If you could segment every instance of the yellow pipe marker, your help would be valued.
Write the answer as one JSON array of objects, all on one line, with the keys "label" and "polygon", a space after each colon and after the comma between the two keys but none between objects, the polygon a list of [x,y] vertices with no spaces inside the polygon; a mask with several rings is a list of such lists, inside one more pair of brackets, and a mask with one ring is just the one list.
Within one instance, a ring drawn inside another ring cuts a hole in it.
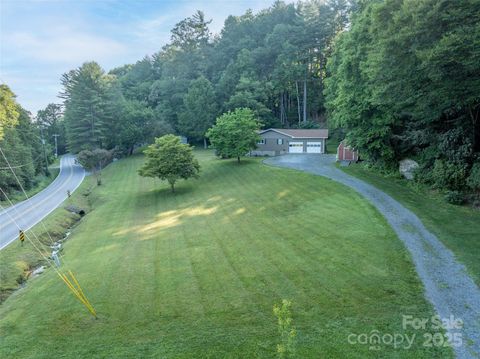
[{"label": "yellow pipe marker", "polygon": [[68,271],[76,286],[80,294],[89,305],[95,313],[95,317],[96,316],[96,312],[90,302],[87,298],[82,289],[78,281],[71,270]]},{"label": "yellow pipe marker", "polygon": [[83,299],[82,297],[73,285],[65,274],[61,274],[57,272],[60,277],[65,283],[67,286],[75,295],[79,300],[89,311],[96,319],[97,317],[96,312],[89,302]]}]

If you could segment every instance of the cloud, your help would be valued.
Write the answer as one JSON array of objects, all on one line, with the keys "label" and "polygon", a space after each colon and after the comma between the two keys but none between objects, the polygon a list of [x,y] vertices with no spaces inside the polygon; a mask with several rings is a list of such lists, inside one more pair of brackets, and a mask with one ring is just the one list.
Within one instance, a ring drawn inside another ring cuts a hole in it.
[{"label": "cloud", "polygon": [[125,45],[113,39],[105,38],[89,34],[76,32],[65,28],[54,28],[54,31],[39,33],[15,32],[10,35],[6,50],[15,52],[17,57],[27,58],[51,64],[60,63],[76,64],[91,59],[95,59],[101,61],[107,61],[114,57],[123,55],[127,50]]},{"label": "cloud", "polygon": [[58,102],[57,95],[61,88],[59,80],[62,73],[79,66],[86,61],[96,61],[108,71],[114,67],[135,62],[146,55],[150,55],[160,50],[170,40],[170,31],[176,23],[200,10],[204,11],[206,19],[213,19],[210,29],[214,33],[219,33],[228,15],[240,15],[250,8],[255,12],[272,5],[273,0],[188,0],[160,1],[140,0],[64,1],[60,0],[12,1],[0,0],[2,4],[0,15],[0,80],[5,81],[18,96],[19,103],[34,113],[51,102]]}]

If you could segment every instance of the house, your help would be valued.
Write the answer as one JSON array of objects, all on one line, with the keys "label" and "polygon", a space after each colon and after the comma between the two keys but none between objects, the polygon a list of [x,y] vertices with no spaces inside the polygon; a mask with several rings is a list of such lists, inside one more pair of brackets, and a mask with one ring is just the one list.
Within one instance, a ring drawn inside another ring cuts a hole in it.
[{"label": "house", "polygon": [[249,153],[254,156],[272,156],[290,153],[325,153],[326,144],[326,140],[328,137],[328,129],[279,129],[271,128],[259,132],[261,139],[257,144],[257,149]]},{"label": "house", "polygon": [[341,141],[337,149],[337,161],[351,161],[355,162],[359,159],[358,155],[358,151],[348,145],[345,140]]}]

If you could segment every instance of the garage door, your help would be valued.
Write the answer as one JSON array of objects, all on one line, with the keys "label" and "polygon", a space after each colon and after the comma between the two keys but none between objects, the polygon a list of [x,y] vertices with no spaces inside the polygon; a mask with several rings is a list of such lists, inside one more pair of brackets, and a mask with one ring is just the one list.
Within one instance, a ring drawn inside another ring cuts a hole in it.
[{"label": "garage door", "polygon": [[289,153],[303,153],[303,142],[289,142]]},{"label": "garage door", "polygon": [[307,142],[307,153],[322,153],[322,142]]}]

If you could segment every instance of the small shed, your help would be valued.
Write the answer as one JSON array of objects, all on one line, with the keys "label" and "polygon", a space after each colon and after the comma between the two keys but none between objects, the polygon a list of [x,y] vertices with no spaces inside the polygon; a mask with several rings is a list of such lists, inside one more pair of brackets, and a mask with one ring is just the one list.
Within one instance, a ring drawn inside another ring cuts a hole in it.
[{"label": "small shed", "polygon": [[357,162],[359,158],[358,151],[353,148],[347,144],[345,140],[342,140],[337,148],[337,161],[350,161]]}]

